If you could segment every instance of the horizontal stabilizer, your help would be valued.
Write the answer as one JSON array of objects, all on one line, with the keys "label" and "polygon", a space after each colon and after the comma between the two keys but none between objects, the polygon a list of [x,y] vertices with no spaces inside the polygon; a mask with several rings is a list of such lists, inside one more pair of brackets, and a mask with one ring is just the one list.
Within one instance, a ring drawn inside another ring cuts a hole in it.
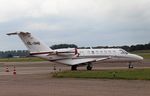
[{"label": "horizontal stabilizer", "polygon": [[17,35],[19,33],[15,32],[13,33],[9,33],[6,35]]},{"label": "horizontal stabilizer", "polygon": [[12,33],[8,33],[5,35],[16,35],[23,34],[21,35],[26,34],[31,34],[28,32],[14,32]]}]

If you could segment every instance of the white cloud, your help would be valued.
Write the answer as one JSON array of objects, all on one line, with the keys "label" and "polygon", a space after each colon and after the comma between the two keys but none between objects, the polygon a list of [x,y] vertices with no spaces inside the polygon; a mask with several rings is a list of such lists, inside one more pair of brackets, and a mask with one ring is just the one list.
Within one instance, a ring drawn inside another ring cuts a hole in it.
[{"label": "white cloud", "polygon": [[57,14],[57,11],[55,7],[56,7],[56,2],[55,2],[52,0],[0,0],[0,22],[4,22],[15,19],[22,18],[28,18],[43,17],[53,14]]},{"label": "white cloud", "polygon": [[0,22],[3,22],[8,21],[14,19],[15,19],[26,16],[26,11],[27,11],[29,6],[28,2],[27,2],[24,0],[0,0],[0,15],[1,13],[0,18]]},{"label": "white cloud", "polygon": [[108,20],[114,18],[112,19],[118,20],[122,20],[126,21],[126,20],[135,18],[135,16],[140,15],[141,15],[144,17],[149,17],[150,13],[149,10],[150,6],[149,8],[150,1],[146,0],[131,0],[133,1],[125,0],[80,0],[0,0],[0,22],[8,21],[13,19],[22,18],[41,18],[52,16],[61,16],[69,18],[80,19],[78,18],[89,20],[89,19],[94,20]]},{"label": "white cloud", "polygon": [[[121,43],[128,41],[127,44],[134,42],[149,42],[150,30],[150,10],[149,12],[150,6],[150,0],[0,0],[0,22],[1,32],[11,32],[19,30],[23,30],[28,31],[35,33],[42,39],[47,42],[49,42],[49,36],[53,42],[59,43],[60,41],[65,42],[78,42],[77,44],[85,46],[91,44],[94,46],[99,45],[109,45],[116,44],[125,45]],[[12,47],[13,41],[6,40],[4,45],[2,41],[3,46],[7,46],[6,42],[8,42]],[[43,32],[48,35],[44,36]],[[0,34],[0,38],[2,37]]]},{"label": "white cloud", "polygon": [[25,30],[29,30],[42,31],[40,30],[45,31],[58,31],[62,30],[62,27],[59,25],[54,24],[56,25],[53,24],[53,25],[46,23],[37,23],[29,22],[25,24],[28,26],[25,26]]}]

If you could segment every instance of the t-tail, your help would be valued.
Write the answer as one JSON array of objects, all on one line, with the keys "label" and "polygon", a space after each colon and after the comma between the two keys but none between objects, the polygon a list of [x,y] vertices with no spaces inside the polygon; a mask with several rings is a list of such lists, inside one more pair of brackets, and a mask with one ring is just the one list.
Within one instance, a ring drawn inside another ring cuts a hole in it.
[{"label": "t-tail", "polygon": [[32,54],[37,53],[50,52],[53,50],[51,49],[47,46],[45,45],[47,44],[45,44],[35,37],[30,34],[32,33],[26,32],[16,32],[14,33],[9,33],[6,35],[18,35],[23,42],[26,46],[30,52]]}]

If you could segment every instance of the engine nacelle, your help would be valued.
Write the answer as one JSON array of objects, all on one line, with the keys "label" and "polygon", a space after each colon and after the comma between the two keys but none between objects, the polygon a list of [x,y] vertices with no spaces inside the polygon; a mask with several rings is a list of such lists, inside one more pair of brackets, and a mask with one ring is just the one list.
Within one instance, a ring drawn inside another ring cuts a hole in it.
[{"label": "engine nacelle", "polygon": [[54,50],[54,54],[59,55],[68,56],[72,55],[73,56],[78,54],[78,52],[76,48],[66,48],[64,49],[58,49]]}]

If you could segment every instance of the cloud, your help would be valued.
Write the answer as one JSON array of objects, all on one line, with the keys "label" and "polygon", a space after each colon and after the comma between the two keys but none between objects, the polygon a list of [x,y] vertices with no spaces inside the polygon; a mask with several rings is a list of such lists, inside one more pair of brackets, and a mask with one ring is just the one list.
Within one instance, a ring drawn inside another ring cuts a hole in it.
[{"label": "cloud", "polygon": [[44,17],[52,14],[56,14],[57,12],[56,8],[55,10],[55,5],[56,3],[52,0],[0,0],[0,14],[1,12],[0,18],[0,22],[4,22],[15,19],[22,18],[22,19],[25,18],[33,18]]},{"label": "cloud", "polygon": [[57,25],[53,25],[46,23],[39,23],[29,22],[25,25],[27,25],[26,28],[28,30],[41,31],[56,31],[54,32],[58,31],[61,31],[62,30],[61,26]]},{"label": "cloud", "polygon": [[[0,38],[3,38],[4,42],[0,42],[5,49],[9,49],[8,45],[13,46],[13,42],[17,43],[17,39],[11,41],[10,38],[6,38],[2,35],[7,33],[5,32],[23,31],[27,31],[31,32],[36,35],[49,45],[52,45],[56,43],[75,43],[81,46],[88,46],[111,45],[128,45],[140,43],[145,43],[149,42],[150,30],[150,26],[149,28],[150,22],[150,5],[149,7],[150,1],[148,0],[0,0],[0,24],[1,30],[0,28],[1,33]],[[17,48],[16,45],[12,50]],[[21,47],[24,48],[26,47]]]}]

